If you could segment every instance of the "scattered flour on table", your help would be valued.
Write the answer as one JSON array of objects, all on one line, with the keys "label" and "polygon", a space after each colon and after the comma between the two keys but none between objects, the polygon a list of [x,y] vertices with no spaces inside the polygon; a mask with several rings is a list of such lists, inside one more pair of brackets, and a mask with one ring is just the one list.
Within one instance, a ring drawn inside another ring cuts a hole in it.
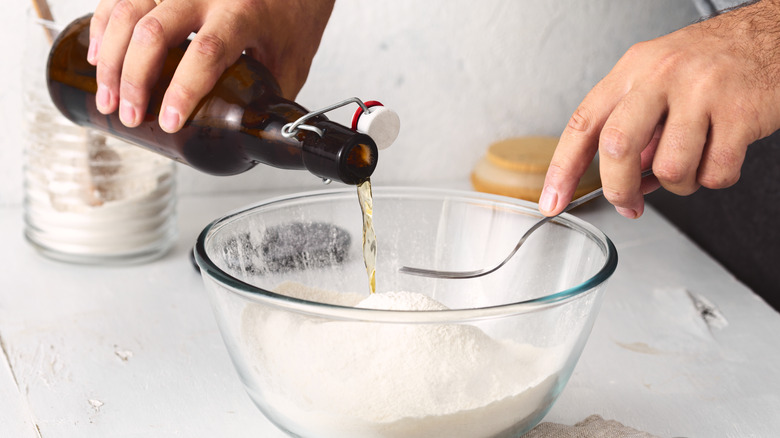
[{"label": "scattered flour on table", "polygon": [[[364,437],[497,436],[514,432],[540,413],[539,406],[546,406],[548,393],[555,384],[562,361],[557,351],[491,338],[477,327],[465,324],[399,324],[325,320],[254,305],[243,310],[242,336],[248,350],[250,365],[260,381],[258,389],[268,408],[308,428],[305,436],[332,437]],[[314,289],[295,283],[283,283],[275,291],[287,296],[340,305],[387,310],[444,310],[446,306],[422,294],[409,292],[376,293],[365,298],[359,295]]]}]

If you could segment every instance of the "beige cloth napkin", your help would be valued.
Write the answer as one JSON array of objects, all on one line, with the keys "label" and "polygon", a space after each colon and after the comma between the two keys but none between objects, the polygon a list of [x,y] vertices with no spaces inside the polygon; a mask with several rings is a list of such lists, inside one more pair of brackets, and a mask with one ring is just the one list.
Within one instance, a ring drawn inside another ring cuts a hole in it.
[{"label": "beige cloth napkin", "polygon": [[606,420],[598,415],[592,415],[573,426],[569,426],[555,423],[541,423],[524,436],[524,438],[659,438],[659,437],[625,426],[618,422],[613,420]]}]

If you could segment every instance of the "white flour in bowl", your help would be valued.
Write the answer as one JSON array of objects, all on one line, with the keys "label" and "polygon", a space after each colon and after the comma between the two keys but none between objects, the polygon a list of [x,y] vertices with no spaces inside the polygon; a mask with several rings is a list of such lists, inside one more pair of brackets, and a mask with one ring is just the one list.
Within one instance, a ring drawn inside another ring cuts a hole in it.
[{"label": "white flour in bowl", "polygon": [[[307,429],[294,432],[307,436],[330,437],[366,437],[495,436],[518,431],[546,407],[562,361],[557,351],[491,338],[477,327],[465,324],[398,324],[324,320],[258,306],[245,308],[242,323],[242,334],[253,371],[260,381],[257,389],[268,409]],[[276,290],[281,294],[322,302],[368,308],[394,310],[443,310],[447,307],[422,294],[407,292],[378,293],[367,297],[313,289],[287,282]]]}]

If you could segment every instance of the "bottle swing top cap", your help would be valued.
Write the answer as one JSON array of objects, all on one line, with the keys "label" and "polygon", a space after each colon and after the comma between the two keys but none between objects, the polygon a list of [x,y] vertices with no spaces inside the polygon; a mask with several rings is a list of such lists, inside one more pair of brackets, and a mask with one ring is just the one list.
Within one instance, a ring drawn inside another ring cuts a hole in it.
[{"label": "bottle swing top cap", "polygon": [[379,101],[366,101],[365,104],[369,111],[364,111],[363,107],[359,107],[354,114],[352,121],[352,129],[358,132],[366,134],[373,139],[379,150],[385,149],[393,143],[399,134],[400,128],[400,119],[396,112],[384,106]]},{"label": "bottle swing top cap", "polygon": [[364,102],[354,97],[315,111],[310,112],[297,120],[282,127],[282,135],[286,137],[292,137],[301,129],[317,132],[321,137],[323,133],[317,128],[305,123],[310,119],[351,103],[357,103],[359,106],[353,116],[351,126],[352,130],[370,137],[376,145],[379,150],[388,148],[396,139],[400,130],[400,119],[397,114],[377,101],[368,101]]}]

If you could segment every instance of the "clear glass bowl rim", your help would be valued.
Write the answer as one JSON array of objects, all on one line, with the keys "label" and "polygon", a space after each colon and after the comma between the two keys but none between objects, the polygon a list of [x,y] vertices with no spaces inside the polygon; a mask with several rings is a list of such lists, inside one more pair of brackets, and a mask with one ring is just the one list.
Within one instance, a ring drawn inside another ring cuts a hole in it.
[{"label": "clear glass bowl rim", "polygon": [[[208,224],[198,236],[194,250],[194,257],[202,275],[206,275],[232,292],[249,301],[295,312],[330,319],[372,322],[409,323],[456,323],[504,317],[533,312],[560,305],[586,295],[605,283],[615,271],[618,259],[615,245],[603,232],[588,222],[566,213],[555,218],[552,222],[580,231],[597,244],[605,254],[605,262],[594,275],[577,285],[545,296],[519,302],[486,307],[437,311],[408,311],[364,309],[304,300],[278,294],[239,280],[220,269],[209,257],[205,248],[206,240],[223,225],[238,217],[260,209],[295,200],[315,199],[325,197],[354,197],[354,202],[358,203],[354,187],[295,193],[267,199],[230,212]],[[374,197],[390,194],[413,198],[433,197],[437,199],[460,198],[519,209],[541,218],[535,203],[503,196],[463,190],[390,186],[374,188]],[[456,279],[448,281],[465,281]]]}]

